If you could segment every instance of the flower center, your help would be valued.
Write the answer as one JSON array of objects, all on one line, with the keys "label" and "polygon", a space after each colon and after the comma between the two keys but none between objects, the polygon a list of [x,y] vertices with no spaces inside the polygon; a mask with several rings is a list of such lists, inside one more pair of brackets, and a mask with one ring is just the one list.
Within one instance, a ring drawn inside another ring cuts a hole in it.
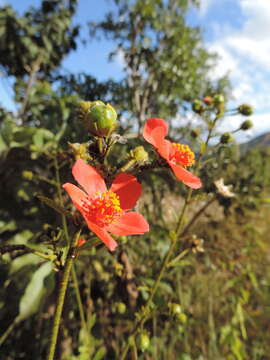
[{"label": "flower center", "polygon": [[176,143],[172,143],[173,147],[173,151],[174,150],[170,156],[170,160],[171,160],[177,164],[182,165],[180,166],[187,167],[192,166],[195,162],[195,156],[193,152],[190,149],[188,145],[185,145]]},{"label": "flower center", "polygon": [[110,190],[108,191],[96,193],[92,198],[87,197],[82,206],[84,213],[88,220],[96,224],[101,227],[103,227],[115,222],[119,217],[123,215],[123,210],[121,209],[119,197],[117,194]]}]

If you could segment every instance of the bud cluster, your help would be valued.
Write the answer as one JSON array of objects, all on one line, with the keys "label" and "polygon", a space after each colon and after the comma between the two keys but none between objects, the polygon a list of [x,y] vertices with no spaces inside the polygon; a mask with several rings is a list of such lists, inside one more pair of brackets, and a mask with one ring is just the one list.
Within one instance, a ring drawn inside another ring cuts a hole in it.
[{"label": "bud cluster", "polygon": [[192,105],[192,110],[196,113],[200,115],[206,110],[210,107],[216,109],[218,114],[223,114],[225,109],[225,100],[223,95],[221,94],[217,94],[213,96],[205,96],[202,101],[198,99],[194,100],[193,104]]}]

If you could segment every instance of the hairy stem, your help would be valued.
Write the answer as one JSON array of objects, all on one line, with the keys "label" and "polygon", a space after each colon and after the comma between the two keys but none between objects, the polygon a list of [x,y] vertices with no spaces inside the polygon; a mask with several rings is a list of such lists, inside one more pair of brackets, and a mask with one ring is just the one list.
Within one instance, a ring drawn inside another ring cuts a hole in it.
[{"label": "hairy stem", "polygon": [[[79,310],[80,318],[84,329],[87,336],[88,343],[90,344],[90,340],[88,328],[83,308],[83,305],[80,293],[78,280],[77,278],[76,271],[74,263],[72,266],[72,271],[71,273],[75,291],[76,298]],[[59,167],[56,155],[54,161],[55,170],[56,174],[56,179],[58,196],[60,204],[63,208],[64,204],[61,189],[61,183],[60,178]],[[67,245],[69,245],[70,241],[66,217],[62,214],[62,224]]]}]

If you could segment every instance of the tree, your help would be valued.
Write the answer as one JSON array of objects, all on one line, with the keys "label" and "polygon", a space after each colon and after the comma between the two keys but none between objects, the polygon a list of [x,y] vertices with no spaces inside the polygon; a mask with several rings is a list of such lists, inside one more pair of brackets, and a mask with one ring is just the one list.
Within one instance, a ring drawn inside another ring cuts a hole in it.
[{"label": "tree", "polygon": [[108,13],[105,20],[97,24],[90,23],[91,33],[97,34],[100,30],[109,38],[117,42],[117,48],[110,56],[121,55],[124,60],[125,77],[123,83],[123,97],[121,106],[132,113],[138,121],[140,127],[148,116],[173,117],[179,112],[179,108],[191,101],[213,86],[209,80],[209,74],[215,55],[209,53],[202,45],[201,29],[187,24],[186,17],[190,5],[197,3],[193,1],[171,0],[136,0],[132,1],[124,0],[114,0],[116,11]]}]

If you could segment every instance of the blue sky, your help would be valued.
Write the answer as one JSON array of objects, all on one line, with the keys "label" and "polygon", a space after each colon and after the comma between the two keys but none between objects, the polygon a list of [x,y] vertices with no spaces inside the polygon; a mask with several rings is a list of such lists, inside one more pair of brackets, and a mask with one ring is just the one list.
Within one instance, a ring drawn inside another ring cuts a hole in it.
[{"label": "blue sky", "polygon": [[[195,10],[190,13],[188,20],[190,24],[200,25],[203,29],[205,47],[219,55],[218,64],[211,74],[212,78],[215,79],[229,72],[233,87],[234,104],[249,103],[253,105],[256,111],[252,118],[255,125],[253,130],[248,132],[247,136],[254,136],[270,130],[270,4],[270,0],[201,0],[201,7],[199,11]],[[94,75],[101,81],[111,77],[119,79],[122,73],[123,60],[119,56],[112,62],[108,62],[107,56],[114,48],[114,44],[109,41],[102,39],[89,42],[86,47],[80,42],[77,51],[70,54],[63,62],[63,69],[73,72],[84,71]],[[82,26],[81,38],[88,38],[86,22],[101,20],[106,12],[114,7],[111,0],[79,0],[79,7],[74,21]],[[40,0],[0,0],[0,4],[11,4],[20,14],[30,6],[36,6],[40,5]],[[3,104],[12,108],[11,91],[6,81],[0,75],[0,91]],[[222,130],[226,131],[234,128],[243,121],[241,117],[226,118],[222,126]]]}]

